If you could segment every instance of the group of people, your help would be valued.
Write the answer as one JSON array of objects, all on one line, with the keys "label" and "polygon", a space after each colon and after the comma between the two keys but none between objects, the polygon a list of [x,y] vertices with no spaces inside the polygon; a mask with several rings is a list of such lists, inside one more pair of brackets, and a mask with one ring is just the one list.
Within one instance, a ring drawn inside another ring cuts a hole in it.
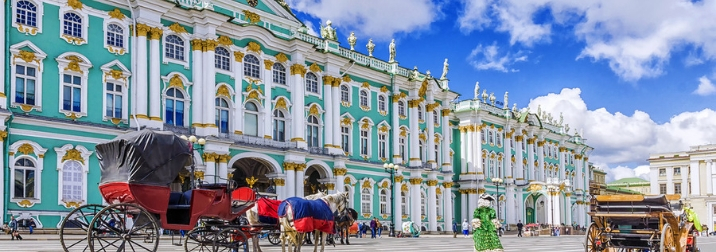
[{"label": "group of people", "polygon": [[[11,218],[9,223],[4,223],[3,227],[2,227],[5,234],[11,235],[11,240],[21,240],[23,239],[18,230],[19,226],[18,220],[13,216],[9,217]],[[32,234],[35,226],[34,220],[29,218],[29,222],[27,224],[28,230],[29,228],[29,233]]]},{"label": "group of people", "polygon": [[364,236],[367,237],[367,233],[369,229],[371,233],[371,239],[380,238],[381,238],[383,228],[383,224],[376,218],[378,217],[374,217],[369,223],[365,223],[365,222],[358,223],[358,238],[363,238]]}]

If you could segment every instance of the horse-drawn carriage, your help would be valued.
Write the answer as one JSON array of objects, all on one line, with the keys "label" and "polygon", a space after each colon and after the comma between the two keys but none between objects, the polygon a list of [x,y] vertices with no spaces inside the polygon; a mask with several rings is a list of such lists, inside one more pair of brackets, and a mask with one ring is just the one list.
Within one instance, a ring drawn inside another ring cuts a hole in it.
[{"label": "horse-drawn carriage", "polygon": [[588,214],[594,219],[587,230],[587,234],[585,247],[587,252],[601,251],[623,251],[627,252],[640,251],[669,251],[692,252],[699,251],[696,245],[695,229],[693,212],[684,208],[681,202],[674,204],[670,203],[679,199],[679,195],[660,195],[654,196],[632,195],[597,195],[592,205],[592,211]]},{"label": "horse-drawn carriage", "polygon": [[[181,177],[180,172],[188,173],[186,167],[191,166],[193,161],[193,153],[192,143],[170,132],[157,132],[149,130],[143,130],[119,136],[114,140],[95,146],[100,165],[100,180],[98,188],[107,206],[93,204],[80,206],[72,211],[64,218],[60,228],[60,241],[65,251],[157,251],[160,227],[169,230],[190,230],[183,244],[186,251],[225,250],[233,250],[246,245],[249,228],[238,224],[238,218],[254,205],[256,198],[256,192],[250,188],[234,188],[233,183],[192,185],[187,191],[172,191],[170,184]],[[86,238],[78,240],[71,238],[72,230],[86,232]]]}]

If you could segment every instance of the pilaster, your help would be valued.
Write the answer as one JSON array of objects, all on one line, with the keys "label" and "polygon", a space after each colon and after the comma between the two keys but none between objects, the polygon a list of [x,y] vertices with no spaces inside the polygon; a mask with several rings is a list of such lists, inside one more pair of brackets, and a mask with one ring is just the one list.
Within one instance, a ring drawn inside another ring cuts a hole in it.
[{"label": "pilaster", "polygon": [[449,224],[450,226],[454,219],[453,213],[454,213],[453,206],[454,208],[454,203],[452,197],[452,188],[453,182],[447,180],[442,183],[444,189],[442,191],[443,203],[442,201],[443,207],[443,221],[445,224],[446,231]]},{"label": "pilaster", "polygon": [[473,155],[475,164],[477,177],[481,180],[486,177],[485,170],[483,166],[482,145],[482,136],[481,131],[483,127],[482,120],[479,116],[476,123],[477,124],[473,124],[472,131],[474,132],[475,136],[473,139],[475,150]]},{"label": "pilaster", "polygon": [[140,125],[145,125],[149,124],[149,119],[147,111],[147,103],[148,99],[147,95],[149,91],[148,88],[147,64],[148,60],[147,43],[147,36],[151,28],[147,24],[137,23],[136,35],[136,69],[134,69],[136,81],[136,103],[135,116],[140,123]]},{"label": "pilaster", "polygon": [[421,227],[422,220],[421,211],[421,185],[423,180],[420,171],[411,171],[411,177],[409,181],[411,185],[411,213],[410,220],[414,222],[418,227]]},{"label": "pilaster", "polygon": [[159,43],[163,33],[163,27],[152,27],[150,30],[150,54],[149,61],[150,59],[149,84],[149,99],[150,103],[149,108],[149,116],[150,124],[146,126],[157,129],[163,129],[163,122],[161,118],[160,107],[160,103],[162,99],[160,79],[161,79],[160,72],[160,56],[161,52]]},{"label": "pilaster", "polygon": [[428,187],[427,198],[426,198],[428,210],[425,212],[428,216],[428,230],[432,232],[437,232],[437,218],[438,212],[436,212],[437,194],[436,190],[438,185],[438,181],[437,179],[436,172],[430,172],[428,175],[428,181],[425,183]]},{"label": "pilaster", "polygon": [[228,172],[228,162],[231,157],[229,154],[222,154],[217,157],[218,166],[218,174],[217,183],[226,183],[229,178],[231,177]]},{"label": "pilaster", "polygon": [[566,166],[565,168],[566,152],[566,147],[560,145],[559,150],[559,172],[558,176],[560,180],[564,180],[565,178]]},{"label": "pilaster", "polygon": [[[391,116],[391,126],[392,132],[391,137],[393,141],[392,147],[393,149],[392,153],[393,153],[392,159],[394,164],[402,164],[404,161],[400,155],[400,146],[399,142],[400,132],[399,115],[398,108],[398,104],[400,97],[400,92],[398,89],[398,85],[394,85],[393,96],[392,94],[391,105],[392,109],[390,114]],[[409,144],[404,147],[409,149]]]},{"label": "pilaster", "polygon": [[418,104],[420,103],[420,99],[415,99],[408,101],[409,113],[410,111],[409,118],[410,130],[409,139],[410,137],[409,145],[410,157],[409,162],[409,166],[413,167],[422,166],[422,161],[420,158],[419,148],[420,144],[419,139],[419,133],[418,110]]},{"label": "pilaster", "polygon": [[195,128],[203,128],[203,109],[202,109],[204,89],[203,66],[203,47],[201,39],[195,39],[191,41],[193,58],[192,63],[192,77],[194,81],[191,88],[192,94],[192,106],[191,126]]},{"label": "pilaster", "polygon": [[546,174],[544,162],[544,146],[545,142],[541,137],[537,143],[538,166],[539,180],[544,181],[546,181]]},{"label": "pilaster", "polygon": [[[340,82],[334,81],[331,85],[332,98],[331,103],[333,120],[336,121],[333,125],[334,126],[333,133],[333,146],[336,150],[336,154],[340,155],[344,155],[341,144],[342,144],[340,123],[338,122],[340,119],[341,98],[340,89]],[[347,74],[343,78],[343,82],[350,82],[350,78]]]},{"label": "pilaster", "polygon": [[[503,139],[503,144],[504,148],[503,150],[504,156],[503,160],[504,164],[503,165],[505,170],[504,173],[504,177],[506,178],[506,182],[513,179],[513,168],[511,162],[512,153],[511,140],[513,136],[513,132],[510,126],[506,125],[504,129],[505,133],[505,137]],[[500,173],[495,173],[498,174]]]},{"label": "pilaster", "polygon": [[[0,71],[0,109],[8,109],[7,104],[8,104],[6,96],[11,94],[5,94],[6,76],[6,71]],[[3,44],[0,48],[0,54],[2,57],[0,63],[4,66],[10,65],[8,52],[7,48],[11,45],[7,44],[4,44],[6,40],[7,33],[3,31],[4,32],[0,32],[0,41],[3,41]],[[3,4],[3,6],[0,10],[3,14],[6,13],[5,8],[10,8],[8,4]],[[0,27],[5,27],[5,18],[0,18]],[[0,209],[4,209],[4,203],[0,203]],[[0,189],[0,193],[4,191],[4,189]],[[0,174],[0,177],[4,176]],[[0,152],[1,153],[5,152]]]},{"label": "pilaster", "polygon": [[295,168],[296,180],[295,196],[298,197],[304,197],[305,175],[306,164],[304,163],[294,163]]},{"label": "pilaster", "polygon": [[[203,116],[202,123],[202,127],[196,129],[198,135],[218,135],[218,128],[215,121],[215,102],[216,94],[215,89],[216,85],[215,74],[216,70],[214,62],[215,60],[215,49],[218,41],[214,40],[215,35],[211,35],[202,42],[203,48],[203,63],[202,67],[203,71],[203,75],[202,75],[204,83],[201,103],[195,103],[198,104],[202,104],[203,111],[201,113]],[[215,28],[207,28],[207,30],[215,30]]]},{"label": "pilaster", "polygon": [[[333,134],[333,130],[340,130],[340,128],[334,126],[335,122],[340,120],[334,120],[333,113],[334,107],[330,105],[334,103],[332,101],[333,99],[332,84],[335,78],[327,74],[323,76],[323,99],[324,103],[328,106],[324,106],[325,114],[324,126],[323,128],[325,137],[324,138],[324,148],[334,148]],[[334,109],[341,109],[338,107]]]},{"label": "pilaster", "polygon": [[401,230],[402,224],[402,194],[401,196],[402,191],[402,187],[404,178],[402,174],[402,170],[398,169],[394,172],[396,172],[393,183],[393,201],[392,203],[394,207],[394,212],[390,214],[392,214],[392,218],[394,225],[394,229],[396,232]]},{"label": "pilaster", "polygon": [[443,172],[453,172],[453,166],[452,164],[453,160],[452,155],[450,155],[450,148],[452,141],[452,128],[449,121],[450,110],[449,108],[445,108],[440,111],[441,118],[439,119],[441,120],[443,140],[442,145],[442,150],[441,150],[443,158],[442,164],[441,164]]},{"label": "pilaster", "polygon": [[515,185],[513,184],[507,184],[505,188],[506,192],[505,193],[506,197],[505,198],[506,202],[505,215],[505,221],[508,225],[512,224],[516,224],[516,222],[515,217],[516,219],[515,207],[514,202],[515,204],[515,196],[514,198],[515,190]]},{"label": "pilaster", "polygon": [[515,156],[516,160],[515,163],[516,167],[514,168],[515,172],[516,172],[515,177],[517,181],[524,180],[524,165],[523,161],[524,159],[522,147],[523,136],[519,131],[518,129],[518,134],[515,138]]},{"label": "pilaster", "polygon": [[272,93],[273,87],[273,74],[272,69],[274,62],[265,58],[263,61],[264,66],[263,71],[264,97],[265,95],[264,110],[264,118],[268,118],[265,120],[264,129],[265,129],[263,137],[266,139],[272,139],[273,129],[273,120],[271,119],[273,115],[273,97]]},{"label": "pilaster", "polygon": [[[307,148],[307,143],[305,140],[305,104],[304,100],[305,90],[304,78],[307,71],[306,67],[301,63],[295,63],[290,67],[291,81],[290,87],[291,91],[291,100],[294,105],[292,111],[291,115],[293,119],[292,122],[292,137],[291,142],[296,142],[298,147],[303,149]],[[303,58],[301,54],[292,55],[292,59],[296,59],[296,62],[302,62]]]},{"label": "pilaster", "polygon": [[203,155],[204,163],[205,165],[204,182],[209,183],[216,183],[216,178],[217,174],[216,169],[216,162],[218,158],[219,154],[209,152],[205,152]]},{"label": "pilaster", "polygon": [[535,160],[534,156],[535,156],[534,150],[535,138],[530,138],[528,139],[527,140],[527,155],[528,175],[526,179],[530,182],[533,181],[538,180],[538,178],[535,172]]},{"label": "pilaster", "polygon": [[[231,119],[233,120],[231,124],[233,129],[233,134],[239,135],[243,134],[243,124],[244,113],[243,96],[241,91],[243,88],[243,61],[244,53],[235,50],[234,55],[233,70],[235,96],[233,106],[234,104],[234,115]],[[229,133],[232,134],[231,130]],[[285,178],[284,181],[285,184]]]}]

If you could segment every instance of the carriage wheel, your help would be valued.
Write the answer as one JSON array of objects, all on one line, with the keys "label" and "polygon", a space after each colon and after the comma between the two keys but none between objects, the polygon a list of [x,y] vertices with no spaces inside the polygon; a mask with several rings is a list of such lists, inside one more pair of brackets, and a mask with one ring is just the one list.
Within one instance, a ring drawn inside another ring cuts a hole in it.
[{"label": "carriage wheel", "polygon": [[600,251],[597,244],[597,240],[599,239],[600,234],[598,228],[595,223],[591,223],[588,229],[587,228],[586,238],[585,251],[588,252],[593,252]]},{"label": "carriage wheel", "polygon": [[106,207],[99,212],[90,224],[91,230],[87,235],[89,246],[91,252],[98,251],[156,251],[158,246],[159,240],[156,236],[158,233],[159,225],[153,216],[142,207],[135,204],[123,203],[110,205]]},{"label": "carriage wheel", "polygon": [[268,241],[273,245],[277,245],[280,244],[281,240],[280,239],[280,230],[270,230],[267,236]]},{"label": "carriage wheel", "polygon": [[194,251],[205,252],[213,251],[212,247],[216,239],[216,235],[217,231],[212,229],[209,227],[196,227],[187,233],[187,237],[184,241],[184,247],[186,252]]},{"label": "carriage wheel", "polygon": [[674,238],[673,230],[669,224],[667,223],[662,227],[661,238],[660,247],[660,251],[664,252],[665,251],[676,251],[676,244]]},{"label": "carriage wheel", "polygon": [[[88,229],[93,217],[105,207],[101,205],[92,204],[90,205],[86,205],[73,209],[63,220],[60,226],[60,240],[62,247],[66,252],[77,251],[85,251],[88,249],[87,236]],[[76,237],[74,239],[69,237]],[[77,235],[82,235],[78,237]]]},{"label": "carriage wheel", "polygon": [[237,228],[225,228],[216,234],[216,241],[213,245],[213,252],[223,252],[225,251],[230,252],[234,252],[242,250],[244,251],[248,251],[248,239],[244,232]]}]

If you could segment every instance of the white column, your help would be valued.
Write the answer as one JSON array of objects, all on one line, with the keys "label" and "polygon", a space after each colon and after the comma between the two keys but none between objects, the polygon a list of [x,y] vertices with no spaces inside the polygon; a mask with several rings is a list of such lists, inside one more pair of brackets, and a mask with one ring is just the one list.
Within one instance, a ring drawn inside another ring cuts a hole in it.
[{"label": "white column", "polygon": [[[392,157],[393,163],[400,164],[404,161],[400,155],[400,146],[398,142],[400,135],[400,128],[398,110],[398,100],[400,93],[394,90],[391,104],[392,104],[391,117],[391,126],[392,132],[391,137],[393,141],[392,147],[393,159]],[[410,148],[407,142],[405,148]],[[397,225],[398,222],[394,222],[396,223],[396,229],[398,228]],[[397,85],[393,88],[397,89]]]},{"label": "white column", "polygon": [[[218,177],[217,182],[220,183],[226,183],[228,178],[228,167],[227,169],[228,163],[228,158],[226,154],[219,156],[218,171]],[[278,188],[277,191],[278,193]]]},{"label": "white column", "polygon": [[305,174],[305,164],[298,164],[296,167],[295,175],[296,179],[295,196],[298,197],[304,197],[304,185],[305,185],[304,181],[306,177]]},{"label": "white column", "polygon": [[[12,94],[5,94],[5,71],[0,71],[0,95],[0,108],[7,109],[7,96],[12,96]],[[3,41],[4,46],[0,46],[0,55],[2,56],[2,60],[0,62],[4,65],[6,64],[6,60],[9,59],[9,55],[7,53],[6,47],[9,47],[9,45],[5,44],[5,40],[6,32],[0,32],[0,41]],[[5,27],[5,18],[0,18],[0,27]],[[3,4],[0,10],[3,13],[5,13],[6,4]],[[0,209],[4,209],[4,200],[0,205]],[[4,186],[0,191],[4,193]],[[10,68],[10,71],[14,71],[14,69]],[[0,174],[0,178],[2,178],[3,174]],[[5,152],[0,152],[1,153]]]},{"label": "white column", "polygon": [[539,140],[537,149],[538,161],[538,168],[539,178],[538,180],[542,181],[546,181],[546,173],[544,163],[544,142],[543,140]]},{"label": "white column", "polygon": [[[203,102],[202,104],[203,98],[204,81],[203,74],[203,63],[202,48],[203,50],[202,40],[198,39],[191,40],[193,53],[192,70],[192,75],[193,81],[191,89],[192,89],[192,99],[191,103],[192,111],[192,116],[191,125],[194,127],[203,127]],[[237,82],[241,83],[240,78]]]},{"label": "white column", "polygon": [[284,172],[286,173],[284,193],[285,198],[296,196],[295,187],[296,189],[296,177],[295,164],[293,163],[288,163],[288,162],[283,164],[284,168]]},{"label": "white column", "polygon": [[411,186],[411,213],[410,220],[414,222],[418,227],[421,227],[422,220],[421,211],[421,190],[422,178],[420,172],[411,172],[411,178],[410,182]]},{"label": "white column", "polygon": [[137,30],[136,61],[136,69],[133,69],[136,74],[137,88],[136,95],[137,93],[136,102],[136,117],[139,119],[148,119],[147,112],[147,95],[148,91],[147,82],[148,81],[147,74],[147,62],[148,58],[147,47],[147,32],[149,31],[149,27],[143,24],[138,23]]},{"label": "white column", "polygon": [[460,136],[460,149],[461,173],[467,173],[465,172],[470,170],[468,168],[467,170],[467,165],[468,161],[466,160],[470,157],[469,152],[467,152],[468,145],[467,132],[464,127],[465,126],[461,126],[458,132],[459,132]]},{"label": "white column", "polygon": [[658,173],[659,167],[650,167],[650,192],[653,194],[659,194],[660,186],[658,182]]},{"label": "white column", "polygon": [[691,195],[696,196],[700,195],[700,171],[699,162],[698,160],[694,160],[690,162],[691,179],[690,177],[691,183]]},{"label": "white column", "polygon": [[[442,164],[437,164],[442,166],[443,172],[453,172],[453,161],[450,155],[451,135],[451,127],[449,123],[449,116],[450,110],[448,109],[441,110],[442,116],[441,120],[443,140],[442,145],[442,153],[443,159]],[[447,222],[445,222],[447,229]],[[452,225],[451,221],[449,224]]]},{"label": "white column", "polygon": [[[233,120],[231,124],[233,127],[233,134],[237,134],[239,135],[243,134],[243,96],[241,92],[243,89],[243,67],[242,62],[243,60],[241,52],[234,52],[234,58],[235,60],[233,64],[234,88],[235,92],[234,105],[234,111],[233,109],[234,116],[230,119]],[[285,183],[285,178],[282,182]]]},{"label": "white column", "polygon": [[410,139],[409,146],[410,153],[409,166],[418,166],[422,165],[422,160],[420,159],[419,146],[419,133],[418,110],[418,104],[419,100],[415,99],[408,102],[409,106],[409,117],[410,133],[409,135]]},{"label": "white column", "polygon": [[[332,111],[334,123],[333,138],[333,144],[337,147],[335,148],[341,149],[341,144],[342,144],[340,124],[341,117],[340,112],[341,105],[340,83],[334,83],[331,88],[332,96],[332,104],[333,109]],[[394,130],[394,134],[397,127],[390,127]],[[394,163],[398,163],[395,160]],[[339,152],[343,153],[342,150]],[[393,138],[396,139],[398,138]]]},{"label": "white column", "polygon": [[[462,220],[467,219],[471,220],[472,219],[471,216],[468,216],[468,199],[467,195],[464,190],[461,189],[460,191],[461,203],[461,217],[464,219]],[[460,223],[462,223],[462,221],[457,221]]]},{"label": "white column", "polygon": [[[218,135],[218,128],[216,124],[215,117],[216,80],[215,81],[216,73],[215,75],[216,70],[214,62],[215,60],[215,49],[217,42],[212,39],[206,39],[205,51],[203,54],[203,75],[202,75],[204,82],[202,103],[195,103],[197,104],[201,104],[203,117],[203,127],[200,132],[204,135]],[[260,127],[258,131],[262,131]]]},{"label": "white column", "polygon": [[333,78],[327,75],[323,77],[323,87],[324,91],[323,98],[324,104],[327,104],[329,106],[323,106],[325,113],[325,117],[323,121],[324,125],[323,129],[325,137],[323,137],[324,143],[324,148],[332,148],[334,143],[333,138],[333,130],[340,130],[340,128],[333,125],[336,122],[340,122],[340,120],[334,120],[333,109],[340,109],[340,107],[333,107],[332,96],[332,88]]},{"label": "white column", "polygon": [[572,212],[571,201],[570,197],[565,197],[565,208],[566,214],[565,221],[565,225],[572,225]]},{"label": "white column", "polygon": [[528,175],[525,179],[529,181],[536,181],[537,177],[535,173],[535,169],[534,162],[535,164],[534,151],[534,147],[535,139],[531,138],[527,140],[527,159]]},{"label": "white column", "polygon": [[160,52],[159,41],[161,38],[161,28],[152,28],[151,33],[152,31],[150,42],[150,55],[149,59],[150,61],[149,84],[149,99],[150,103],[149,110],[149,117],[151,121],[157,121],[160,125],[162,121],[160,110],[161,94],[160,77]]},{"label": "white column", "polygon": [[485,169],[486,168],[482,166],[483,164],[482,149],[482,136],[481,132],[483,125],[482,127],[481,120],[478,116],[477,124],[474,125],[474,132],[475,136],[473,138],[475,148],[474,155],[474,160],[477,174],[483,173],[483,177],[481,178],[486,178],[486,177],[484,173]]},{"label": "white column", "polygon": [[402,197],[401,193],[403,178],[400,172],[396,170],[396,176],[393,185],[393,199],[392,203],[394,207],[394,212],[391,213],[394,226],[394,230],[397,232],[401,230],[402,226]]},{"label": "white column", "polygon": [[451,230],[447,227],[452,225],[453,219],[453,211],[454,203],[452,199],[452,181],[444,181],[443,184],[443,188],[442,194],[443,200],[442,205],[443,203],[443,222],[445,226],[444,232],[445,231]]},{"label": "white column", "polygon": [[[264,112],[265,118],[271,118],[273,114],[273,97],[272,93],[273,87],[273,78],[272,71],[273,63],[269,60],[264,62],[264,72],[263,76],[264,82],[264,95],[266,98],[264,104]],[[273,120],[267,119],[264,124],[264,139],[272,139],[273,127]]]},{"label": "white column", "polygon": [[[291,134],[292,137],[291,142],[296,142],[299,148],[307,148],[307,143],[305,140],[305,130],[304,126],[305,122],[305,106],[304,100],[305,86],[304,82],[305,72],[294,71],[292,69],[291,74],[291,81],[290,85],[291,93],[292,109],[291,114],[293,127]],[[297,68],[295,69],[301,68],[305,71],[305,65],[297,63],[292,66]],[[298,58],[296,62],[301,62]]]},{"label": "white column", "polygon": [[467,155],[466,162],[468,174],[475,173],[476,171],[475,166],[476,168],[475,160],[476,158],[474,154],[475,140],[473,136],[474,136],[474,132],[471,127],[473,127],[471,125],[467,127],[467,132],[465,133],[467,140],[467,145],[466,150],[467,152],[462,155]]},{"label": "white column", "polygon": [[282,200],[288,198],[287,196],[286,189],[286,179],[284,178],[274,178],[274,180],[276,188],[277,199],[280,200]]},{"label": "white column", "polygon": [[575,188],[578,190],[582,190],[582,192],[584,192],[582,176],[582,157],[580,154],[576,154],[578,155],[575,155],[575,167],[576,173],[575,184],[576,182]]},{"label": "white column", "polygon": [[216,154],[214,153],[205,153],[204,156],[205,163],[206,169],[205,171],[204,182],[209,183],[216,183]]},{"label": "white column", "polygon": [[516,166],[514,170],[515,170],[515,178],[518,180],[523,180],[524,176],[524,168],[523,159],[524,161],[522,146],[523,136],[521,135],[517,135],[519,136],[515,136],[515,154],[516,160],[515,164]]},{"label": "white column", "polygon": [[667,186],[667,194],[674,194],[674,190],[673,173],[673,167],[668,167],[666,168]]},{"label": "white column", "polygon": [[[505,187],[506,192],[505,193],[506,197],[505,198],[506,202],[505,207],[506,205],[505,212],[505,221],[508,225],[511,224],[516,224],[515,221],[516,214],[515,213],[515,206],[514,202],[515,198],[514,199],[515,188],[514,184],[507,184]],[[499,194],[498,197],[499,199]]]},{"label": "white column", "polygon": [[[0,153],[5,153],[4,150],[4,146],[5,146],[3,141],[9,141],[9,139],[0,137]],[[0,195],[9,195],[5,197],[10,197],[10,192],[6,192],[4,186],[0,188]],[[0,201],[0,209],[5,209],[5,200],[1,200],[3,201]],[[4,181],[5,172],[0,172],[0,181]],[[4,163],[4,161],[5,155],[0,155],[0,163]],[[6,126],[2,125],[0,127],[4,128],[2,130],[6,132],[7,130]],[[5,18],[0,18],[0,19],[4,19]]]},{"label": "white column", "polygon": [[560,180],[564,180],[565,178],[565,163],[566,147],[561,147],[560,145],[559,150],[559,172],[558,176]]},{"label": "white column", "polygon": [[437,199],[436,188],[438,182],[437,179],[427,181],[428,189],[427,196],[426,200],[428,209],[426,212],[428,216],[428,231],[437,232],[437,215],[439,214],[436,210],[436,203]]},{"label": "white column", "polygon": [[[510,127],[509,126],[504,129],[505,133],[505,137],[503,139],[504,142],[503,147],[504,158],[503,159],[504,164],[503,165],[504,168],[503,177],[507,179],[512,179],[513,177],[513,168],[511,164],[511,158],[512,152],[511,141],[513,133],[510,131]],[[501,171],[499,172],[495,174],[499,174]],[[497,175],[497,178],[501,176]]]},{"label": "white column", "polygon": [[[522,220],[523,225],[524,224],[526,220],[525,215],[525,209],[523,195],[522,193],[523,189],[517,188],[515,188],[515,195],[517,206],[516,215],[515,215],[518,221]],[[513,222],[516,223],[518,222]]]},{"label": "white column", "polygon": [[345,192],[345,181],[344,183],[345,177],[345,170],[340,168],[334,168],[334,175],[336,179],[336,190],[340,192]]},{"label": "white column", "polygon": [[467,214],[466,219],[467,217],[469,222],[472,218],[473,212],[477,207],[477,196],[478,196],[475,188],[470,188],[472,189],[468,189],[467,195],[468,199],[467,198],[468,204]]},{"label": "white column", "polygon": [[[426,122],[427,136],[425,146],[427,150],[427,154],[426,156],[427,162],[431,164],[431,167],[435,168],[439,168],[441,164],[436,164],[436,166],[432,166],[432,163],[435,163],[437,161],[437,157],[435,155],[435,135],[434,128],[435,126],[434,121],[433,110],[436,108],[432,105],[438,105],[436,104],[432,104],[433,100],[432,99],[432,94],[428,94],[428,99],[425,106],[426,108]],[[429,227],[432,229],[432,225]]]},{"label": "white column", "polygon": [[553,201],[551,202],[553,205],[554,217],[552,220],[553,225],[558,225],[560,224],[561,216],[560,218],[561,214],[560,208],[561,210],[560,194],[558,193],[559,194],[553,196]]}]

